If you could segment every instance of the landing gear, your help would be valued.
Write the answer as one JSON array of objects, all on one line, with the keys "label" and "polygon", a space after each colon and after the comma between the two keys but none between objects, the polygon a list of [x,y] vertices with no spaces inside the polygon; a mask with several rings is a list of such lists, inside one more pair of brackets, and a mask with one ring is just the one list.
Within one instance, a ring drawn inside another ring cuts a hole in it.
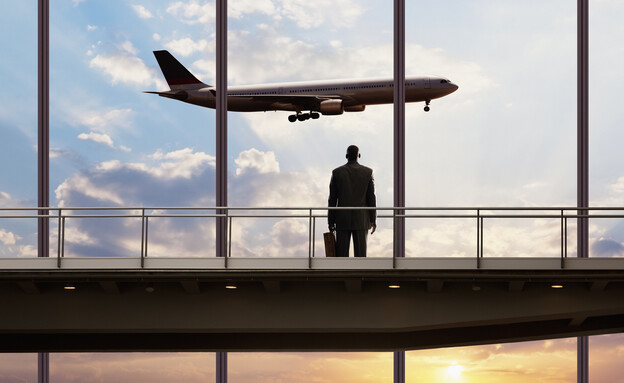
[{"label": "landing gear", "polygon": [[289,115],[287,119],[291,122],[300,121],[305,121],[309,119],[318,119],[320,116],[320,114],[316,112],[311,112],[309,113],[298,113],[293,115]]},{"label": "landing gear", "polygon": [[426,112],[430,111],[430,109],[429,105],[431,101],[432,100],[426,100],[426,102],[425,100],[426,104],[424,108],[425,113]]}]

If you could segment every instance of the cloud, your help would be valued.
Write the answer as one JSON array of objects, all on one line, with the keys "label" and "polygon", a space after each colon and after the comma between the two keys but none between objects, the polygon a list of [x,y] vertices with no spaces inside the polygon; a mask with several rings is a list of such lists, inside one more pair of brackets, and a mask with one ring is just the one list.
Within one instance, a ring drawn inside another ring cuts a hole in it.
[{"label": "cloud", "polygon": [[592,256],[601,257],[620,257],[624,256],[624,243],[618,242],[612,239],[604,238],[600,238],[593,241],[592,240],[590,253],[591,252]]},{"label": "cloud", "polygon": [[146,161],[125,163],[118,160],[101,162],[93,168],[73,175],[60,184],[54,192],[59,206],[136,206],[145,205],[158,206],[181,205],[187,206],[214,205],[208,201],[213,201],[213,188],[205,188],[206,183],[214,185],[214,181],[208,181],[215,173],[215,160],[213,156],[187,148],[167,153],[160,151],[146,157]]},{"label": "cloud", "polygon": [[123,109],[105,109],[97,108],[87,105],[80,106],[75,103],[69,103],[63,107],[60,108],[65,112],[64,119],[69,125],[79,128],[88,128],[89,132],[82,132],[77,137],[77,139],[90,141],[98,143],[113,149],[118,149],[127,152],[132,150],[124,145],[115,146],[113,137],[121,133],[134,133],[135,129],[134,117],[135,113],[132,109],[127,108]]},{"label": "cloud", "polygon": [[266,153],[252,148],[249,150],[241,152],[238,157],[234,161],[237,166],[236,173],[237,176],[242,174],[251,169],[255,170],[258,174],[275,173],[280,173],[279,164],[276,159],[275,153],[271,151]]},{"label": "cloud", "polygon": [[171,4],[166,11],[171,14],[179,18],[180,21],[190,24],[208,24],[214,22],[216,15],[216,7],[215,3],[209,3],[201,4],[201,6],[197,0],[192,0],[186,3],[179,1]]},{"label": "cloud", "polygon": [[[63,207],[72,206],[215,206],[215,158],[205,153],[185,148],[168,152],[158,151],[146,157],[140,162],[106,161],[66,179],[55,189],[56,205]],[[242,152],[237,156],[239,173],[229,177],[229,206],[320,206],[325,201],[326,177],[321,180],[312,173],[302,172],[281,172],[278,161],[272,152],[263,152],[253,148]],[[256,219],[236,218],[233,223],[234,250],[236,255],[277,256],[286,245],[290,255],[307,256],[308,219],[295,218],[273,219],[264,218]],[[140,244],[140,220],[130,219],[111,224],[114,220],[71,220],[77,234],[69,239],[72,246],[68,247],[69,253],[82,254],[121,254],[125,251],[135,251]],[[173,244],[177,247],[176,253],[191,256],[205,255],[214,243],[214,219],[196,219],[154,218],[150,223],[150,234],[158,232],[150,241],[150,254],[170,255]],[[110,244],[109,250],[102,244]]]},{"label": "cloud", "polygon": [[8,193],[0,191],[0,207],[9,206],[10,206],[11,202],[11,197]]},{"label": "cloud", "polygon": [[328,23],[330,27],[350,28],[355,24],[363,13],[364,9],[359,2],[351,0],[317,0],[314,7],[310,7],[308,0],[283,0],[278,3],[280,3],[281,13],[287,18],[295,21],[300,28],[308,29],[321,26]]},{"label": "cloud", "polygon": [[4,228],[0,228],[0,249],[0,257],[32,257],[37,256],[37,248],[32,245],[24,244],[24,238],[17,234]]},{"label": "cloud", "polygon": [[133,10],[135,11],[138,17],[144,19],[148,19],[153,18],[153,14],[147,9],[144,6],[140,5],[132,5]]},{"label": "cloud", "polygon": [[117,50],[113,52],[102,53],[98,54],[90,61],[89,66],[100,71],[109,76],[113,85],[120,84],[118,83],[142,86],[146,86],[154,85],[159,88],[165,88],[166,86],[155,70],[147,66],[140,58],[136,57],[138,51],[130,41],[125,41],[117,45]]},{"label": "cloud", "polygon": [[[92,131],[88,133],[81,133],[76,137],[81,140],[94,141],[92,142],[103,144],[108,147],[112,149],[116,149],[112,139],[107,134],[103,134]],[[128,152],[132,150],[122,145],[118,147],[120,150]]]},{"label": "cloud", "polygon": [[[342,46],[340,42],[333,41],[330,48],[295,39],[278,31],[275,27],[267,25],[258,25],[254,33],[243,31],[230,31],[228,43],[230,53],[228,65],[228,75],[233,84],[249,84],[269,82],[314,80],[340,78],[390,77],[393,73],[393,47],[391,43],[375,44],[364,46]],[[408,43],[406,47],[406,74],[410,76],[432,74],[441,74],[449,77],[460,85],[463,93],[478,94],[497,86],[496,82],[488,76],[484,69],[477,63],[454,57],[442,50]],[[207,73],[209,68],[203,68]]]},{"label": "cloud", "polygon": [[88,133],[83,133],[79,134],[77,138],[83,140],[87,140],[92,141],[97,143],[101,143],[111,148],[115,148],[112,139],[107,135],[94,132],[90,132]]},{"label": "cloud", "polygon": [[55,193],[58,202],[58,206],[62,207],[67,206],[80,206],[78,205],[66,204],[65,200],[70,199],[73,194],[81,194],[89,200],[95,201],[93,206],[106,204],[123,205],[124,201],[121,195],[116,191],[114,186],[104,187],[96,186],[92,180],[88,176],[79,174],[66,180],[56,188]]},{"label": "cloud", "polygon": [[[359,2],[352,0],[317,0],[312,8],[306,0],[238,0],[228,2],[228,17],[240,19],[248,15],[263,15],[268,16],[277,21],[284,19],[291,20],[300,28],[306,29],[317,28],[323,26],[331,28],[349,28],[356,24],[363,13],[364,9]],[[196,0],[186,2],[178,1],[172,4],[167,8],[167,12],[177,17],[179,21],[192,25],[197,24],[210,25],[214,23],[216,11],[214,3],[201,4]]]},{"label": "cloud", "polygon": [[173,40],[165,44],[165,47],[170,50],[174,53],[185,57],[190,55],[196,52],[210,52],[214,51],[214,43],[210,43],[204,39],[197,41],[195,41],[190,38],[181,38],[183,39]]},{"label": "cloud", "polygon": [[0,229],[0,243],[1,243],[5,246],[15,245],[17,241],[20,237],[11,232],[8,232],[4,229]]},{"label": "cloud", "polygon": [[271,15],[279,19],[280,17],[278,13],[279,10],[274,2],[270,0],[237,0],[237,1],[228,1],[228,17],[236,18],[240,18],[247,14],[258,13],[267,15]]}]

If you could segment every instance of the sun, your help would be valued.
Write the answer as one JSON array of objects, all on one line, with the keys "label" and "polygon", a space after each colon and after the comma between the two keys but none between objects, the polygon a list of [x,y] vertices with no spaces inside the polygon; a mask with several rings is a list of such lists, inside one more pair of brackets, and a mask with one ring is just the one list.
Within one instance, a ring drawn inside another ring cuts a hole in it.
[{"label": "sun", "polygon": [[446,368],[446,374],[451,378],[460,378],[464,369],[464,367],[458,364],[456,363],[458,362],[453,362],[451,365]]}]

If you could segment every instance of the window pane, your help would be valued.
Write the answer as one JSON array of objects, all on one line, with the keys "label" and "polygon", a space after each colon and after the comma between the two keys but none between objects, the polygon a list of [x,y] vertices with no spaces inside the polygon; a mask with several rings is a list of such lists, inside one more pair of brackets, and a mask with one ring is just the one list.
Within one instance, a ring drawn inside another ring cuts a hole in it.
[{"label": "window pane", "polygon": [[[37,3],[33,1],[13,2],[0,16],[0,47],[3,53],[0,62],[0,80],[3,90],[0,94],[0,160],[4,165],[0,175],[0,207],[28,207],[37,206],[38,201],[37,184],[37,125],[38,103],[37,92],[38,88],[37,49]],[[14,219],[0,218],[0,257],[29,256],[37,256],[37,222],[33,219]]]},{"label": "window pane", "polygon": [[38,358],[37,354],[10,354],[2,353],[0,356],[0,381],[4,383],[36,383],[38,378],[37,365],[38,365],[37,358]]},{"label": "window pane", "polygon": [[[475,1],[428,2],[424,5],[406,1],[406,75],[435,75],[447,78],[459,86],[458,91],[431,102],[431,111],[423,112],[423,103],[406,104],[406,145],[407,149],[406,206],[531,206],[576,205],[576,3],[563,0],[522,2],[481,0]],[[452,237],[455,232],[455,224],[436,225],[436,234],[444,237]],[[527,222],[538,238],[544,237],[550,229],[544,226],[544,230]],[[420,231],[407,220],[408,240]],[[420,256],[415,251],[407,255]]]},{"label": "window pane", "polygon": [[435,381],[477,383],[500,382],[515,383],[531,381],[538,382],[576,382],[576,338],[566,339],[503,344],[416,351],[406,352],[406,381],[413,382],[426,382]]},{"label": "window pane", "polygon": [[594,336],[590,338],[589,345],[590,354],[589,355],[589,378],[592,383],[604,383],[608,382],[619,383],[624,382],[624,368],[621,363],[624,356],[624,334],[614,334],[612,335]]},{"label": "window pane", "polygon": [[[213,110],[150,94],[143,91],[168,91],[169,87],[152,51],[167,49],[198,78],[209,84],[214,84],[214,5],[164,1],[154,1],[141,5],[130,2],[68,1],[52,0],[50,8],[51,40],[51,146],[55,154],[51,164],[51,189],[53,193],[51,204],[59,206],[119,207],[132,206],[215,206],[215,117]],[[78,219],[69,217],[66,222],[65,249],[68,255],[139,256],[141,245],[141,218]],[[165,217],[150,221],[149,247],[157,253],[186,255],[198,248],[202,248],[202,256],[214,255],[214,217],[195,225],[196,221],[180,221]],[[141,214],[135,210],[118,212],[118,214]],[[147,214],[159,214],[148,209]],[[91,210],[84,214],[98,214]],[[214,211],[200,212],[211,215]]]},{"label": "window pane", "polygon": [[[313,7],[302,1],[253,2],[238,0],[229,0],[228,80],[230,88],[253,84],[305,82],[340,79],[359,80],[374,77],[393,78],[392,9],[385,0],[316,1]],[[392,206],[393,160],[392,128],[393,120],[392,104],[382,105],[367,105],[364,112],[346,112],[340,115],[322,115],[317,119],[289,122],[288,117],[295,111],[261,112],[231,112],[229,116],[230,184],[229,203],[233,206],[326,206],[332,169],[344,164],[347,146],[357,144],[362,152],[360,162],[374,169],[378,206]],[[307,255],[308,227],[297,221],[253,219],[235,219],[233,255],[249,254],[263,256],[279,248],[272,244],[287,234],[291,240],[282,256]],[[390,256],[392,221],[381,218],[377,233],[369,237],[368,256]],[[318,217],[315,226],[315,248],[321,257],[323,246],[322,233],[327,231],[327,218]],[[238,237],[242,231],[257,234],[256,239],[250,236]],[[300,111],[307,115],[312,108],[304,108]],[[292,238],[301,238],[295,244]],[[325,210],[314,213],[324,215]],[[317,89],[308,94],[317,94]]]},{"label": "window pane", "polygon": [[[590,58],[589,68],[590,104],[589,122],[590,130],[590,205],[595,206],[624,206],[624,200],[624,161],[621,154],[621,144],[623,134],[621,128],[624,121],[624,115],[617,92],[624,84],[624,71],[619,63],[624,59],[624,50],[617,44],[612,44],[624,35],[624,28],[619,21],[624,17],[624,3],[613,1],[591,1],[589,14]],[[624,256],[624,220],[615,218],[590,220],[590,256],[603,257]],[[621,211],[616,213],[622,215]]]},{"label": "window pane", "polygon": [[393,379],[393,354],[388,352],[384,353],[360,353],[228,353],[228,381],[232,383],[252,383],[269,381],[279,383],[291,383],[317,381],[321,381],[377,383],[391,383]]},{"label": "window pane", "polygon": [[215,381],[215,353],[74,353],[60,354],[50,354],[50,383],[66,383],[91,382],[97,381],[104,382],[127,383],[141,382],[160,383],[171,382],[202,383]]}]

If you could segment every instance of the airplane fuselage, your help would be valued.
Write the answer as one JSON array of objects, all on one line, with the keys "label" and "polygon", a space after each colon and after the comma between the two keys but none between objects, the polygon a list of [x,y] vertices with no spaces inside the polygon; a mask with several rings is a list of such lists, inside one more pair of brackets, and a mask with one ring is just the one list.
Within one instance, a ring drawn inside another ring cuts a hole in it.
[{"label": "airplane fuselage", "polygon": [[[278,110],[300,112],[307,109],[300,106],[294,101],[302,97],[315,97],[321,99],[343,99],[344,112],[355,111],[363,111],[365,106],[392,103],[394,98],[394,82],[390,79],[370,79],[366,80],[341,80],[254,85],[250,86],[232,86],[228,88],[228,98],[227,107],[229,111],[245,112],[274,111]],[[405,85],[406,102],[422,102],[442,97],[456,90],[457,86],[444,78],[431,76],[406,78]],[[183,101],[204,107],[215,108],[215,87],[206,86],[195,90],[186,90],[187,96]],[[282,99],[286,96],[293,96],[293,102],[286,102]],[[270,97],[276,95],[276,100]]]}]

